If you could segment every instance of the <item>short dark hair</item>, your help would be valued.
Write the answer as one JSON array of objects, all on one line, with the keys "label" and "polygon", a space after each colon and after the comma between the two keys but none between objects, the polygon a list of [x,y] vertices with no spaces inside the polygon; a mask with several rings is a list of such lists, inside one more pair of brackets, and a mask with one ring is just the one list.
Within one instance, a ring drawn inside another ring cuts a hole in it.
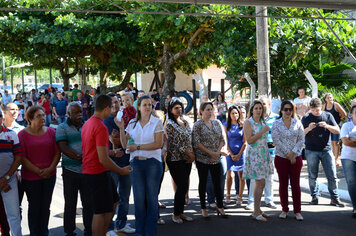
[{"label": "short dark hair", "polygon": [[30,125],[30,121],[34,119],[34,116],[37,111],[42,110],[44,112],[45,112],[43,107],[42,107],[38,105],[33,105],[35,106],[31,106],[27,111],[25,115],[26,122],[27,121]]},{"label": "short dark hair", "polygon": [[74,84],[74,88],[78,88],[80,86],[78,84]]},{"label": "short dark hair", "polygon": [[299,98],[299,93],[298,95],[299,90],[304,90],[306,93],[306,88],[303,86],[299,86],[296,91],[297,98],[298,96]]},{"label": "short dark hair", "polygon": [[310,102],[310,107],[312,108],[321,107],[322,105],[322,103],[320,99],[318,98],[312,98]]},{"label": "short dark hair", "polygon": [[112,104],[112,98],[110,96],[106,95],[99,95],[97,99],[96,98],[95,111],[99,112],[104,110],[104,109],[108,107],[111,108]]},{"label": "short dark hair", "polygon": [[207,106],[210,105],[211,105],[214,110],[214,104],[211,102],[204,102],[202,103],[201,103],[199,111],[199,114],[202,115],[202,111],[204,111]]}]

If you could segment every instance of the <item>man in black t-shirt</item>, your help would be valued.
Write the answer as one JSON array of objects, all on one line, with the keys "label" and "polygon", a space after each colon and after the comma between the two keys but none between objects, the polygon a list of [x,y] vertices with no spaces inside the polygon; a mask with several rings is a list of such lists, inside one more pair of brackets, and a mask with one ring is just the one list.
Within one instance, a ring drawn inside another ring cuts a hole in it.
[{"label": "man in black t-shirt", "polygon": [[307,162],[308,170],[309,185],[312,198],[311,205],[318,205],[318,196],[320,195],[317,180],[319,167],[319,163],[321,162],[328,181],[328,188],[331,198],[330,204],[336,206],[341,207],[345,206],[339,200],[337,186],[337,181],[335,161],[331,148],[330,139],[330,132],[336,134],[340,133],[340,129],[332,115],[328,112],[322,111],[322,104],[320,98],[313,98],[310,103],[311,113],[307,113],[302,119],[302,123],[304,127],[306,149],[305,154]]}]

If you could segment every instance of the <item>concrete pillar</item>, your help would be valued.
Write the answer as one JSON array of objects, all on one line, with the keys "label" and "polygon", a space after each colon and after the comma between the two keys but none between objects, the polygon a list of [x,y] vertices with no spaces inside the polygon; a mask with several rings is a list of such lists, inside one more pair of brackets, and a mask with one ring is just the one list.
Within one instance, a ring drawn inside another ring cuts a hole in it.
[{"label": "concrete pillar", "polygon": [[[269,49],[269,43],[268,26],[267,17],[256,17],[256,25],[257,47],[257,52],[258,74],[258,88],[259,96],[264,95],[270,96],[271,94],[270,68]],[[267,7],[256,6],[256,16],[267,16]]]}]

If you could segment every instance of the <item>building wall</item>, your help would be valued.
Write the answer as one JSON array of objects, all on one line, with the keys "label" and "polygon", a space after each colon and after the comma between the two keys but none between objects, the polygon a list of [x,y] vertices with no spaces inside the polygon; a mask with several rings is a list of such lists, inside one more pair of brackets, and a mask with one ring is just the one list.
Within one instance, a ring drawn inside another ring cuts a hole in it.
[{"label": "building wall", "polygon": [[[211,91],[221,91],[221,79],[225,79],[224,68],[219,68],[213,65],[208,68],[203,70],[197,70],[196,73],[198,75],[202,74],[206,85],[208,85],[208,79],[212,79]],[[192,85],[193,75],[187,75],[180,71],[176,72],[175,90],[178,91],[192,90]],[[154,77],[154,72],[149,72],[151,73],[142,74],[138,77],[137,88],[143,90],[147,93],[148,92]],[[230,86],[229,81],[225,80],[225,84],[224,85],[226,91]],[[196,89],[199,90],[199,86],[196,82]],[[164,74],[160,71],[160,77]]]}]

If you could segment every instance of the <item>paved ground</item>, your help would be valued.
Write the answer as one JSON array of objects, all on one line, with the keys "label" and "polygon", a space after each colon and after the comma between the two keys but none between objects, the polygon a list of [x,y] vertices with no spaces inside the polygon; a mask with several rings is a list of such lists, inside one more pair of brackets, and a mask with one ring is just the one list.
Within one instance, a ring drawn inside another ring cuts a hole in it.
[{"label": "paved ground", "polygon": [[[256,222],[250,218],[251,211],[247,211],[242,208],[237,208],[233,204],[227,205],[226,212],[231,216],[227,219],[223,219],[216,216],[213,211],[210,211],[211,216],[210,220],[205,220],[201,218],[199,203],[197,185],[198,187],[198,177],[195,167],[193,167],[191,178],[190,197],[192,201],[191,205],[186,207],[186,214],[190,216],[194,217],[195,221],[180,225],[174,224],[170,218],[173,211],[173,192],[169,172],[166,172],[160,196],[160,200],[167,205],[167,209],[161,210],[161,214],[167,225],[158,226],[158,235],[167,235],[171,236],[190,235],[198,236],[205,235],[211,236],[220,235],[286,235],[290,236],[295,235],[340,235],[344,236],[351,235],[356,235],[356,220],[351,218],[351,207],[350,202],[346,202],[346,208],[337,208],[329,205],[329,200],[327,194],[323,195],[318,206],[313,206],[309,205],[310,197],[307,190],[307,176],[305,166],[303,169],[301,181],[303,190],[302,197],[302,209],[304,218],[304,222],[297,222],[293,217],[293,212],[289,212],[289,217],[285,220],[281,220],[277,217],[281,209],[280,206],[275,210],[263,207],[263,210],[274,215],[268,222]],[[64,235],[62,224],[63,224],[63,211],[64,207],[63,192],[63,188],[61,178],[61,169],[58,167],[57,181],[51,207],[50,228],[50,235],[55,236],[60,236]],[[24,235],[29,235],[27,224],[27,201],[25,197],[23,203],[24,215],[22,224]],[[83,227],[81,213],[81,206],[78,204],[77,227],[77,231],[78,235],[83,235]],[[134,226],[133,200],[131,196],[130,205],[129,222]],[[274,183],[274,189],[275,203],[279,205],[278,188],[278,183]],[[338,172],[343,173],[339,167]],[[325,178],[320,180],[325,183]]]}]

